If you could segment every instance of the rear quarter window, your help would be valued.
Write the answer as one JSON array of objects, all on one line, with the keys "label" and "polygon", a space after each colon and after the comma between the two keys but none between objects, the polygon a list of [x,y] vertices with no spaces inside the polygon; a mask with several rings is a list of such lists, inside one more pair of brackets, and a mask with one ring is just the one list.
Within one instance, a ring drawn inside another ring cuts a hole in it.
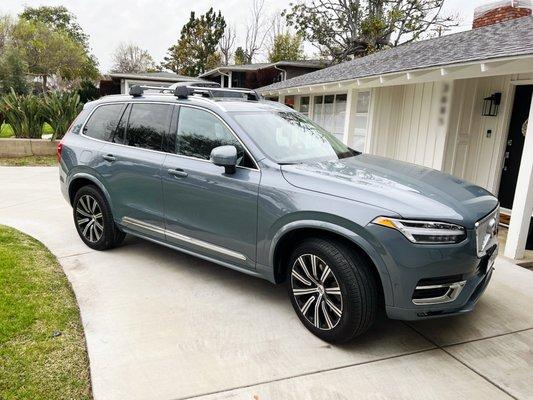
[{"label": "rear quarter window", "polygon": [[123,104],[109,104],[107,105],[103,105],[99,107],[93,112],[83,129],[83,134],[96,139],[105,141],[109,141],[115,130],[121,117],[124,106]]}]

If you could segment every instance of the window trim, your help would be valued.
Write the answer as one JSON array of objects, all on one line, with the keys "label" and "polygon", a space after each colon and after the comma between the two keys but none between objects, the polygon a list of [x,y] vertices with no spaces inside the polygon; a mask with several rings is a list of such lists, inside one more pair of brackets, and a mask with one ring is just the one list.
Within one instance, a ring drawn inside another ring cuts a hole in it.
[{"label": "window trim", "polygon": [[[139,150],[152,152],[188,159],[206,162],[212,164],[210,160],[203,159],[181,155],[174,153],[130,146],[125,144],[117,143],[94,138],[84,134],[83,131],[87,123],[98,108],[107,105],[121,104],[127,107],[128,104],[144,103],[149,104],[162,104],[173,105],[178,111],[178,118],[179,116],[179,107],[191,107],[206,111],[212,114],[221,121],[241,144],[248,155],[255,165],[255,168],[236,166],[236,168],[246,169],[247,170],[260,172],[261,170],[256,160],[240,138],[228,124],[225,120],[221,118],[218,114],[206,108],[199,106],[179,103],[177,102],[151,101],[115,101],[113,102],[108,102],[100,104],[94,107],[83,123],[80,130],[79,135],[90,140],[112,145],[126,147]],[[176,124],[176,130],[175,134],[177,135],[178,124]],[[173,134],[172,133],[169,128],[169,134]],[[123,115],[124,111],[123,109],[121,116]]]},{"label": "window trim", "polygon": [[[188,104],[186,105],[179,103],[177,105],[179,109],[178,112],[178,119],[181,113],[181,107],[195,108],[200,110],[205,111],[215,116],[215,118],[219,119],[232,135],[236,138],[252,161],[255,166],[255,168],[246,167],[242,166],[235,166],[238,168],[248,169],[249,170],[260,171],[259,165],[240,138],[228,124],[219,115],[212,111],[203,107]],[[172,155],[189,159],[197,160],[211,163],[212,161],[192,156],[187,156],[175,153],[165,153]],[[177,139],[178,132],[179,126],[179,118],[176,127],[176,132],[170,132],[170,134],[175,134]]]},{"label": "window trim", "polygon": [[122,107],[121,111],[119,112],[119,116],[118,121],[116,125],[111,133],[110,138],[114,138],[115,133],[127,107],[127,103],[119,102],[110,102],[108,103],[104,103],[97,106],[91,111],[83,123],[80,129],[79,134],[84,137],[97,141],[105,143],[112,143],[112,142],[100,139],[95,138],[84,133],[87,124],[91,119],[93,115],[97,109],[103,106],[112,105],[121,105]]}]

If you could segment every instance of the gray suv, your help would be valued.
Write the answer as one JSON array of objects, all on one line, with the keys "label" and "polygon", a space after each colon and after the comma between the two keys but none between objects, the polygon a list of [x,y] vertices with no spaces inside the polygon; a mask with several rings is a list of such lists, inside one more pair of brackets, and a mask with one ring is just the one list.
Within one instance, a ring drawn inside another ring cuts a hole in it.
[{"label": "gray suv", "polygon": [[286,283],[293,308],[304,326],[321,339],[332,343],[346,342],[369,329],[381,309],[392,319],[413,320],[456,315],[471,311],[490,280],[497,247],[499,208],[497,199],[484,189],[428,168],[356,152],[304,116],[279,103],[216,96],[203,90],[179,87],[171,94],[147,94],[138,86],[129,95],[109,96],[86,105],[59,146],[61,192],[73,208],[74,222],[80,237],[92,249],[105,250],[119,245],[128,233],[277,284]]}]

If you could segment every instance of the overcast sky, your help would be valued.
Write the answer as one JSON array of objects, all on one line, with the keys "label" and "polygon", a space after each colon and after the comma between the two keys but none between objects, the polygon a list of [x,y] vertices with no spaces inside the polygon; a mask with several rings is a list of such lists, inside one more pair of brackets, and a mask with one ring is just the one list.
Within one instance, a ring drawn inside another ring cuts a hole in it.
[{"label": "overcast sky", "polygon": [[[90,45],[100,64],[101,72],[108,72],[112,65],[113,50],[122,42],[132,42],[148,50],[158,64],[162,60],[168,48],[177,41],[182,25],[188,20],[190,11],[194,10],[198,13],[205,13],[210,7],[221,10],[228,24],[236,26],[239,36],[243,37],[251,0],[111,0],[0,0],[0,14],[10,14],[14,16],[22,11],[25,6],[37,7],[43,5],[57,6],[63,5],[76,15],[80,24],[86,33],[90,35]],[[488,0],[445,0],[445,12],[459,14],[461,26],[454,30],[470,29],[474,8],[479,5],[487,4]],[[266,0],[269,15],[288,7],[289,0]]]}]

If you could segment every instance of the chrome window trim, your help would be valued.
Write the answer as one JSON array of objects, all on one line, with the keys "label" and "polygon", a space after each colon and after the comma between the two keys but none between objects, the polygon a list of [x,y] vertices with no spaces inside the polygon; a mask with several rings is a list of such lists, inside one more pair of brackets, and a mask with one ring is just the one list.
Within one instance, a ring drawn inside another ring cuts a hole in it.
[{"label": "chrome window trim", "polygon": [[[242,141],[234,131],[219,115],[212,111],[203,107],[194,105],[185,104],[177,103],[180,108],[182,107],[195,108],[210,113],[220,120],[223,124],[229,131],[237,140],[241,145],[246,153],[251,159],[254,164],[255,164],[256,168],[240,167],[253,170],[260,170],[258,163],[249,151],[245,145]],[[176,154],[176,155],[192,159],[196,159],[209,162],[211,161],[195,157]],[[179,130],[179,112],[178,115],[178,122],[177,126]]]},{"label": "chrome window trim", "polygon": [[245,262],[248,258],[242,254],[226,248],[207,242],[197,239],[166,229],[129,217],[122,217],[122,223],[124,224],[148,230],[158,234],[171,237],[185,243],[191,244],[206,249],[238,259]]},{"label": "chrome window trim", "polygon": [[246,152],[255,164],[256,168],[252,168],[240,166],[235,166],[237,168],[260,172],[260,168],[258,163],[238,136],[221,117],[214,112],[203,107],[192,105],[183,105],[182,103],[174,102],[152,101],[133,101],[121,101],[107,102],[96,106],[89,114],[80,128],[79,135],[87,139],[102,143],[145,151],[153,152],[165,155],[169,155],[189,159],[197,160],[209,163],[212,161],[194,157],[186,156],[178,154],[132,146],[119,143],[115,143],[94,138],[84,134],[83,132],[87,123],[97,109],[103,106],[121,104],[127,105],[128,104],[162,104],[180,107],[190,107],[195,108],[209,112],[222,121],[222,122],[241,144]]}]

